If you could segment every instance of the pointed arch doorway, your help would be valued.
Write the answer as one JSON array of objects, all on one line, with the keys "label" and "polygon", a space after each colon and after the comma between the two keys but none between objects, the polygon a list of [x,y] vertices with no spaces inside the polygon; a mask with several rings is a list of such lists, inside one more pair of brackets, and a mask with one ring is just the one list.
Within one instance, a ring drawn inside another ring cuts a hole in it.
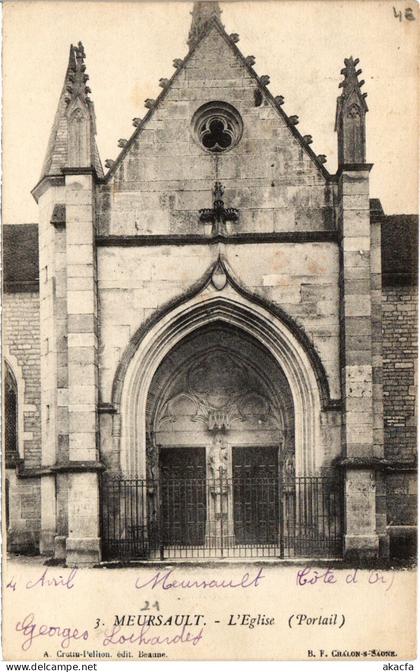
[{"label": "pointed arch doorway", "polygon": [[294,477],[294,416],[292,395],[285,376],[274,360],[253,338],[226,324],[216,323],[198,330],[178,344],[161,363],[152,380],[147,400],[147,476],[150,482],[159,483],[158,492],[151,502],[166,555],[192,552],[193,547],[216,553],[244,552],[253,547],[268,554],[276,554],[282,532],[279,489],[285,477]]},{"label": "pointed arch doorway", "polygon": [[321,473],[324,456],[320,422],[323,400],[329,397],[321,365],[296,328],[280,315],[276,315],[225,279],[225,284],[207,281],[188,298],[164,311],[134,335],[115,374],[112,399],[116,410],[113,425],[114,445],[120,456],[120,473],[104,475],[102,486],[102,533],[104,558],[128,559],[303,557],[339,557],[341,552],[341,483]]}]

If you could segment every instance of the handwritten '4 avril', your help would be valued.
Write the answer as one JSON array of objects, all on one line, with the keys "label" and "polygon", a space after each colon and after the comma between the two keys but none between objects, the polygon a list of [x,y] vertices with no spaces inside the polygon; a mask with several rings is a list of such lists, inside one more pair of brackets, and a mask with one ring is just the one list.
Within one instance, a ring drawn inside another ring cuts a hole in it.
[{"label": "handwritten '4 avril'", "polygon": [[329,568],[324,570],[307,567],[298,570],[296,576],[296,584],[299,586],[312,586],[316,584],[329,585],[343,583],[350,585],[359,584],[376,585],[380,585],[384,587],[387,592],[390,589],[394,581],[395,573],[391,572],[386,573],[377,569],[373,569],[363,572],[357,568],[352,569],[344,573],[336,574],[333,569]]}]

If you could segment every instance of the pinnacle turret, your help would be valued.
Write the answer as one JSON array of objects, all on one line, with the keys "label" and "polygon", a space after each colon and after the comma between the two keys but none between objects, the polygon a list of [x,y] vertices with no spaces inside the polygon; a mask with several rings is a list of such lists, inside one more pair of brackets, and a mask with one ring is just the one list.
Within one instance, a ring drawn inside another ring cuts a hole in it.
[{"label": "pinnacle turret", "polygon": [[201,0],[203,1],[194,2],[192,13],[192,20],[189,35],[187,42],[190,49],[194,47],[206,30],[209,23],[213,18],[217,18],[220,21],[222,11],[219,6],[219,3],[215,1],[209,1]]},{"label": "pinnacle turret", "polygon": [[365,115],[368,109],[365,99],[368,93],[362,93],[361,89],[365,80],[358,80],[362,70],[357,68],[360,59],[351,57],[344,60],[345,66],[340,73],[345,77],[338,87],[343,89],[337,100],[336,122],[335,129],[338,135],[338,157],[339,165],[350,163],[364,163],[366,151],[365,124]]},{"label": "pinnacle turret", "polygon": [[96,129],[94,106],[90,96],[91,90],[87,84],[89,77],[86,70],[84,45],[80,42],[76,46],[70,45],[69,58],[63,88],[60,96],[56,113],[42,170],[41,179],[47,176],[60,174],[63,168],[94,168],[98,175],[102,176],[103,172],[95,139]]}]

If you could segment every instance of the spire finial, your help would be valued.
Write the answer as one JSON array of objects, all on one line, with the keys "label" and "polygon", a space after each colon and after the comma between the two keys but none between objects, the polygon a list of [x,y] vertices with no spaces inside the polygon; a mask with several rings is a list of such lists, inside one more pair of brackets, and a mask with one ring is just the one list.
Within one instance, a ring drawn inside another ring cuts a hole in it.
[{"label": "spire finial", "polygon": [[88,95],[92,92],[86,84],[90,76],[86,74],[85,55],[83,44],[79,41],[77,46],[70,45],[69,63],[66,77],[66,81],[65,85],[67,94],[65,99],[67,106],[78,97],[89,106],[91,102]]},{"label": "spire finial", "polygon": [[198,0],[193,5],[191,26],[187,42],[190,48],[190,49],[194,46],[206,30],[208,23],[215,17],[220,21],[222,10],[221,10],[217,1]]},{"label": "spire finial", "polygon": [[[345,58],[344,61],[345,67],[341,69],[341,73],[344,77],[343,81],[339,83],[339,88],[343,89],[341,96],[342,99],[346,99],[354,92],[360,97],[364,99],[367,94],[361,94],[361,88],[365,82],[362,80],[359,81],[358,76],[362,73],[362,69],[356,69],[359,62],[358,58],[354,59],[351,55],[350,58]],[[364,103],[364,107],[367,108],[366,103]]]}]

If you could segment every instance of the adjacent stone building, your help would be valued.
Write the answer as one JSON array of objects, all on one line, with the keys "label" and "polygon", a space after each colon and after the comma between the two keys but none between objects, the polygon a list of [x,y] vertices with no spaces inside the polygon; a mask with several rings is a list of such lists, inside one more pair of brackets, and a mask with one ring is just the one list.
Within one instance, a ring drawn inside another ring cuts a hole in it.
[{"label": "adjacent stone building", "polygon": [[121,152],[104,173],[95,140],[96,129],[83,45],[71,46],[67,70],[40,178],[32,193],[39,206],[39,224],[4,227],[4,381],[8,544],[14,552],[39,552],[78,566],[104,560],[241,557],[343,557],[354,560],[410,554],[414,550],[416,462],[417,216],[385,216],[378,200],[370,198],[365,131],[366,102],[356,58],[345,59],[335,124],[338,141],[338,170],[333,176],[325,169],[325,157],[311,151],[311,137],[298,133],[298,118],[287,114],[282,96],[271,95],[268,76],[255,73],[254,58],[240,53],[237,34],[224,31],[217,2],[195,2],[186,58],[175,60],[172,78],[159,80],[162,91],[156,100],[145,100],[147,114],[135,120],[132,138],[119,141]]}]

